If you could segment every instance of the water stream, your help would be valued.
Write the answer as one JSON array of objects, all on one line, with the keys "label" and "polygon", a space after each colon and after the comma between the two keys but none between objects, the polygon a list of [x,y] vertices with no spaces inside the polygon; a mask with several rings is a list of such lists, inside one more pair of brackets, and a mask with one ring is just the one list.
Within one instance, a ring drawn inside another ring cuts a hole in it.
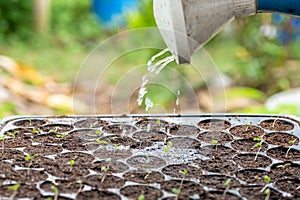
[{"label": "water stream", "polygon": [[[152,57],[147,63],[147,66],[148,72],[153,73],[159,74],[167,65],[175,60],[175,56],[173,55],[165,57],[161,57],[170,51],[169,50],[168,47],[157,54]],[[148,75],[145,74],[142,78],[142,83],[140,88],[138,94],[137,102],[139,106],[141,106],[143,102],[143,100],[145,96],[148,92],[146,87],[149,81]],[[148,97],[145,100],[145,104],[146,108],[145,109],[147,113],[154,105],[154,103],[150,97]],[[176,104],[177,106],[177,101],[179,105],[179,100],[180,99],[176,100]]]}]

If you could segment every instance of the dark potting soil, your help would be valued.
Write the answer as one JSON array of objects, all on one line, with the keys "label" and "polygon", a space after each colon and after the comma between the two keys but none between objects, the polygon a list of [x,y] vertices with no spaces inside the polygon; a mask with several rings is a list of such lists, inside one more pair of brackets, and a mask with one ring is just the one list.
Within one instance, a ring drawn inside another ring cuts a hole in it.
[{"label": "dark potting soil", "polygon": [[194,126],[182,125],[175,125],[169,128],[169,132],[171,135],[180,136],[195,136],[199,134],[200,130],[200,129]]},{"label": "dark potting soil", "polygon": [[236,156],[233,159],[237,164],[244,168],[265,168],[272,164],[272,160],[271,159],[267,157],[262,155],[250,154],[240,154]]},{"label": "dark potting soil", "polygon": [[27,146],[24,150],[24,152],[31,156],[35,155],[33,154],[38,154],[40,156],[46,156],[58,154],[62,152],[63,150],[64,149],[60,146],[56,145],[38,144],[40,145],[31,145]]},{"label": "dark potting soil", "polygon": [[20,186],[17,191],[15,195],[14,194],[14,190],[11,188],[15,185],[6,185],[0,186],[0,191],[1,199],[3,196],[3,199],[7,199],[12,198],[10,199],[16,198],[20,198],[18,199],[25,198],[29,198],[41,195],[39,191],[34,184],[20,184]]},{"label": "dark potting soil", "polygon": [[265,185],[264,178],[265,176],[269,176],[271,174],[267,171],[258,169],[244,169],[237,172],[237,177],[244,181],[248,184],[263,185],[261,186]]},{"label": "dark potting soil", "polygon": [[53,132],[58,134],[59,133],[65,133],[70,131],[74,129],[75,128],[71,125],[63,124],[48,124],[50,125],[46,125],[39,127],[38,131],[39,130],[45,133]]},{"label": "dark potting soil", "polygon": [[102,161],[96,161],[92,163],[91,169],[99,173],[103,173],[103,170],[101,168],[109,165],[109,169],[107,173],[109,174],[114,173],[122,173],[128,170],[130,168],[125,163],[113,160],[112,160],[110,164],[105,160],[100,160]]},{"label": "dark potting soil", "polygon": [[104,173],[100,175],[92,175],[84,178],[83,181],[86,184],[95,188],[102,189],[117,188],[121,188],[124,184],[125,186],[125,180],[116,176],[110,175],[109,174],[105,175]]},{"label": "dark potting soil", "polygon": [[208,132],[205,132],[198,135],[197,138],[201,141],[208,143],[212,143],[214,142],[218,144],[224,144],[232,141],[233,139],[233,137],[227,133],[226,132],[218,131],[212,131]]},{"label": "dark potting soil", "polygon": [[184,164],[178,164],[176,165],[169,165],[163,168],[162,171],[165,174],[175,178],[181,178],[183,177],[182,173],[179,173],[185,169],[189,172],[186,174],[186,178],[198,178],[202,173],[201,169],[199,168],[198,168]]},{"label": "dark potting soil", "polygon": [[277,147],[275,148],[269,149],[266,154],[272,158],[282,161],[300,161],[300,151],[296,149],[292,148],[281,147]]},{"label": "dark potting soil", "polygon": [[88,199],[95,200],[99,200],[99,197],[101,197],[101,200],[121,200],[120,196],[117,195],[117,194],[107,191],[92,190],[90,191],[84,191],[80,193],[79,194],[76,198],[78,200],[84,200]]},{"label": "dark potting soil", "polygon": [[264,140],[268,143],[274,145],[282,146],[287,147],[294,145],[298,145],[299,143],[299,138],[293,135],[285,133],[269,133],[264,136]]},{"label": "dark potting soil", "polygon": [[262,121],[259,125],[265,129],[271,130],[274,131],[288,131],[294,129],[294,125],[287,121],[279,119],[269,119],[271,120],[266,120]]},{"label": "dark potting soil", "polygon": [[218,119],[208,119],[206,120],[200,121],[198,124],[199,127],[203,129],[210,130],[224,130],[230,128],[231,124],[227,121]]},{"label": "dark potting soil", "polygon": [[229,192],[223,193],[225,192],[217,191],[211,191],[206,193],[205,199],[212,200],[220,199],[233,200],[239,200],[242,199],[238,196]]},{"label": "dark potting soil", "polygon": [[175,138],[171,138],[167,140],[167,141],[172,143],[172,147],[176,149],[196,149],[200,148],[201,144],[200,142],[195,139],[187,137],[173,137]]},{"label": "dark potting soil", "polygon": [[213,173],[218,173],[222,174],[231,175],[235,174],[238,169],[238,166],[233,162],[229,160],[224,160],[220,158],[216,158],[218,159],[208,160],[202,160],[196,161],[196,165],[202,170]]},{"label": "dark potting soil", "polygon": [[136,167],[136,168],[145,170],[148,169],[157,169],[162,167],[166,165],[166,161],[161,158],[153,156],[145,155],[147,156],[140,155],[142,156],[134,156],[128,159],[127,162],[130,166]]},{"label": "dark potting soil", "polygon": [[288,177],[293,178],[300,179],[300,165],[298,164],[287,162],[283,163],[279,163],[272,166],[270,171],[271,173],[271,177],[276,180],[280,179],[284,177]]},{"label": "dark potting soil", "polygon": [[224,160],[232,159],[236,153],[236,151],[228,147],[220,145],[208,145],[210,146],[205,146],[200,148],[199,151],[200,154],[206,157],[208,157],[212,159],[216,159],[218,158]]},{"label": "dark potting soil", "polygon": [[133,186],[127,186],[122,188],[120,192],[121,192],[121,194],[130,199],[138,199],[139,196],[143,195],[145,199],[150,200],[156,200],[161,197],[163,196],[163,194],[160,190],[150,186],[139,185],[135,185]]},{"label": "dark potting soil", "polygon": [[107,125],[103,126],[103,131],[107,133],[118,135],[127,135],[133,133],[138,129],[133,126],[124,124],[110,124],[112,125]]},{"label": "dark potting soil", "polygon": [[26,119],[24,120],[19,120],[13,123],[15,126],[26,127],[36,127],[41,126],[46,124],[47,122],[46,120],[36,119]]},{"label": "dark potting soil", "polygon": [[265,134],[263,129],[259,127],[252,125],[241,125],[234,127],[230,129],[230,133],[236,136],[243,138],[252,138],[252,139],[256,137],[263,136]]},{"label": "dark potting soil", "polygon": [[[266,199],[266,195],[267,196],[264,192],[267,188],[265,188],[262,186],[250,186],[246,187],[241,187],[239,191],[241,195],[249,200],[255,200],[262,199]],[[283,197],[280,193],[275,190],[270,188],[270,195],[269,200],[279,200],[290,199],[292,198]]]},{"label": "dark potting soil", "polygon": [[151,142],[165,141],[167,137],[167,134],[163,132],[155,131],[149,131],[151,132],[144,131],[140,131],[142,132],[138,132],[133,135],[133,138],[141,141],[148,142],[153,143]]},{"label": "dark potting soil", "polygon": [[6,174],[6,179],[9,180],[18,180],[20,184],[21,183],[32,183],[44,180],[46,180],[48,176],[44,171],[33,170],[31,169],[27,170],[22,169],[24,170],[13,170],[9,173]]},{"label": "dark potting soil", "polygon": [[53,187],[57,187],[60,194],[61,193],[66,193],[70,194],[72,193],[76,193],[83,189],[82,186],[83,185],[79,183],[81,182],[76,181],[58,180],[54,181],[56,182],[47,181],[41,184],[40,187],[43,190],[47,192],[53,192]]},{"label": "dark potting soil", "polygon": [[148,119],[146,118],[139,121],[135,124],[138,128],[145,130],[162,131],[166,131],[167,128],[171,126],[172,126],[172,124],[167,122],[163,120],[155,119]]},{"label": "dark potting soil", "polygon": [[12,160],[10,159],[17,160],[24,159],[24,153],[21,151],[13,149],[9,149],[5,148],[1,150],[0,151],[0,161],[7,160]]},{"label": "dark potting soil", "polygon": [[145,184],[150,183],[159,183],[165,180],[163,174],[160,173],[160,172],[148,170],[132,170],[134,171],[129,171],[124,174],[123,177],[125,179],[133,182]]},{"label": "dark potting soil", "polygon": [[77,128],[99,128],[108,124],[108,122],[104,120],[98,119],[100,118],[96,118],[90,117],[92,118],[87,118],[83,120],[80,120],[74,123],[74,126]]},{"label": "dark potting soil", "polygon": [[199,177],[200,183],[208,187],[216,189],[226,189],[225,182],[230,179],[230,189],[237,188],[241,185],[240,184],[235,178],[223,175],[203,175]]},{"label": "dark potting soil", "polygon": [[299,199],[300,195],[300,180],[298,179],[282,179],[284,180],[280,180],[275,183],[276,186],[281,190],[285,192],[287,192],[298,197]]},{"label": "dark potting soil", "polygon": [[[231,147],[240,152],[254,152],[256,153],[258,151],[259,147],[256,147],[256,145],[258,142],[259,141],[255,141],[251,138],[252,139],[242,139],[236,140],[231,143]],[[261,147],[260,152],[265,152],[268,148],[268,144],[267,144],[264,142],[262,142],[262,146]]]},{"label": "dark potting soil", "polygon": [[110,158],[116,160],[120,159],[124,159],[124,160],[132,156],[132,152],[130,150],[122,149],[113,149],[102,148],[95,150],[93,154],[96,158],[101,159],[105,159],[103,160]]},{"label": "dark potting soil", "polygon": [[161,188],[170,193],[174,193],[171,191],[174,189],[179,189],[182,181],[182,185],[180,195],[186,197],[192,196],[195,195],[204,196],[205,191],[201,185],[192,181],[183,180],[177,179],[179,180],[172,180],[161,183]]}]

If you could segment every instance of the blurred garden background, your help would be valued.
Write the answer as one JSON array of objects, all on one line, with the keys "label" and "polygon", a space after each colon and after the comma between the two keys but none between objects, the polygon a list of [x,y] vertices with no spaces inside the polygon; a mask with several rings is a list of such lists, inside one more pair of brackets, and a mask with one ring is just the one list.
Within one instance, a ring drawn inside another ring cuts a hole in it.
[{"label": "blurred garden background", "polygon": [[[85,59],[98,43],[118,33],[128,30],[139,28],[156,26],[152,10],[152,0],[146,0],[126,1],[131,3],[129,10],[123,12],[121,17],[111,19],[103,14],[102,20],[97,6],[106,0],[25,0],[8,0],[0,2],[0,117],[19,114],[24,115],[73,114],[72,93],[77,72]],[[226,26],[222,32],[205,45],[205,49],[209,54],[224,78],[226,88],[226,112],[291,114],[300,116],[300,80],[300,19],[276,14],[260,14],[255,16],[239,19]],[[209,93],[204,81],[199,80],[192,80],[192,86],[198,97],[198,104],[203,112],[210,112]],[[100,114],[106,114],[111,111],[107,108],[110,103],[110,92],[118,80],[119,71],[115,71],[115,77],[111,77],[109,82],[99,94],[102,104],[96,111]],[[175,106],[176,96],[155,88],[149,88],[149,95],[163,106],[171,108]],[[124,69],[132,67],[137,59],[145,63],[158,51],[152,50],[141,54],[137,57],[121,59],[116,63]],[[189,79],[193,79],[189,66],[177,68]],[[184,87],[180,88],[183,103],[189,99],[184,96]],[[116,9],[112,5],[103,10]],[[131,112],[136,112],[133,108]]]}]

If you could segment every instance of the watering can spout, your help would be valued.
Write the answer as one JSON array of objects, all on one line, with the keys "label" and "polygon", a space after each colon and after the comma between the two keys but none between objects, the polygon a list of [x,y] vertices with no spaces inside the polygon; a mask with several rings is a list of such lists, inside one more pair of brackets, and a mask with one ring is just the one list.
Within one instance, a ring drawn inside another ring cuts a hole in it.
[{"label": "watering can spout", "polygon": [[286,13],[294,15],[300,15],[300,0],[154,0],[154,14],[157,25],[165,42],[170,50],[174,55],[178,64],[189,63],[191,55],[199,48],[201,47],[221,30],[224,25],[236,18],[253,15],[259,12],[275,12]]}]

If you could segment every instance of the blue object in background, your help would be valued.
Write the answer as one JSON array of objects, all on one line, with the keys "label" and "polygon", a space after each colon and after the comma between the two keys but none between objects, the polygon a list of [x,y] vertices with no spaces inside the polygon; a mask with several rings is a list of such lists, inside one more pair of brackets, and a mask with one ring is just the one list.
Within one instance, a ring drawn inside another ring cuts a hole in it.
[{"label": "blue object in background", "polygon": [[276,12],[283,13],[300,16],[300,0],[257,0],[258,11],[269,12]]},{"label": "blue object in background", "polygon": [[103,24],[106,26],[111,26],[116,27],[121,26],[125,23],[124,16],[121,15],[125,12],[132,10],[137,9],[139,0],[93,0],[92,6],[93,10],[97,17],[101,22]]},{"label": "blue object in background", "polygon": [[295,17],[292,17],[280,14],[273,14],[272,18],[273,22],[273,23],[276,27],[278,32],[278,39],[281,44],[289,44],[295,41],[300,39],[300,19]]}]

